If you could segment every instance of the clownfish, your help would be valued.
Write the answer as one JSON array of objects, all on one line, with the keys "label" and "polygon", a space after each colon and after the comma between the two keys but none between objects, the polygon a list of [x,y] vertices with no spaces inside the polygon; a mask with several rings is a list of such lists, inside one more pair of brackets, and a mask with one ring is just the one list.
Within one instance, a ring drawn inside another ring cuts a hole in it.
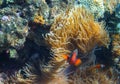
[{"label": "clownfish", "polygon": [[94,66],[93,67],[93,68],[100,69],[100,68],[104,68],[106,66],[103,64],[98,64]]},{"label": "clownfish", "polygon": [[76,48],[69,57],[69,55],[63,55],[63,58],[69,62],[69,64],[77,67],[78,66],[82,63],[81,59],[77,57],[78,55],[78,50]]}]

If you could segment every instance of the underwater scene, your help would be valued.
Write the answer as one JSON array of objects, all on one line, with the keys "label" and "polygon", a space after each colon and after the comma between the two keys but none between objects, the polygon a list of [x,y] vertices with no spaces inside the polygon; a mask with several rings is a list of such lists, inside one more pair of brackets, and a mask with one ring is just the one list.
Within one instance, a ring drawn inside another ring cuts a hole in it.
[{"label": "underwater scene", "polygon": [[0,84],[120,84],[120,0],[0,0]]}]

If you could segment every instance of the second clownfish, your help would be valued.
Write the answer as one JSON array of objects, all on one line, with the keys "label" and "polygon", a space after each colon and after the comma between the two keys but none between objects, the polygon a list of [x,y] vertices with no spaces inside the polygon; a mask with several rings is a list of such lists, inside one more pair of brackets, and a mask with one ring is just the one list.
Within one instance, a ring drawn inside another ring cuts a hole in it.
[{"label": "second clownfish", "polygon": [[82,63],[81,59],[77,57],[78,55],[78,50],[76,48],[69,57],[68,55],[63,55],[63,58],[68,61],[70,65],[73,65],[77,67],[78,66]]},{"label": "second clownfish", "polygon": [[98,64],[96,65],[90,68],[94,69],[98,69],[103,68],[106,66],[103,64]]}]

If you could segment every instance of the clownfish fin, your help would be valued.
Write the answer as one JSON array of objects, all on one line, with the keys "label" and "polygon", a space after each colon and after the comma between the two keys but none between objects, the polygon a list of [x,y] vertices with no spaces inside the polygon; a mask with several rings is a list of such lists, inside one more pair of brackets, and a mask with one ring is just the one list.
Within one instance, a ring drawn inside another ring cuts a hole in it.
[{"label": "clownfish fin", "polygon": [[75,49],[72,54],[70,61],[75,62],[77,58],[78,52],[78,51],[79,50]]}]

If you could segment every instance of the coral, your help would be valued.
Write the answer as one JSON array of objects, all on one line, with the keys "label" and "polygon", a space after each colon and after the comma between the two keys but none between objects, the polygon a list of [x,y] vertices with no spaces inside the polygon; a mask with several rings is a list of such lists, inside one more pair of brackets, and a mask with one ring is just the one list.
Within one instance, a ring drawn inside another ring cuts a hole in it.
[{"label": "coral", "polygon": [[47,3],[43,0],[42,0],[38,2],[40,2],[39,6],[40,4],[38,13],[42,15],[45,19],[46,22],[49,17],[49,7]]},{"label": "coral", "polygon": [[105,10],[111,13],[112,14],[115,10],[116,7],[119,2],[120,4],[120,0],[104,0]]},{"label": "coral", "polygon": [[91,13],[93,13],[95,18],[97,19],[98,18],[103,17],[103,15],[105,11],[104,4],[104,0],[75,0],[75,5],[82,6],[89,10],[90,10]]},{"label": "coral", "polygon": [[112,47],[113,45],[112,51],[115,57],[118,56],[120,56],[120,35],[118,34],[114,35],[112,35],[113,40],[112,43]]},{"label": "coral", "polygon": [[[8,50],[9,47],[12,47],[9,53],[11,57],[9,58],[17,58],[17,54],[19,57],[20,62],[25,61],[30,62],[34,58],[36,63],[35,63],[28,65],[28,68],[24,69],[23,73],[19,73],[19,70],[13,77],[7,78],[9,79],[4,82],[7,84],[55,84],[53,83],[60,84],[95,84],[99,84],[97,83],[105,84],[109,84],[113,83],[114,79],[113,81],[110,77],[108,77],[105,71],[102,72],[98,70],[92,71],[88,71],[86,67],[91,67],[92,63],[90,62],[96,61],[94,53],[96,47],[101,46],[108,47],[109,43],[109,37],[107,32],[104,27],[103,23],[98,23],[100,22],[94,21],[103,16],[105,11],[105,7],[106,5],[106,10],[110,11],[110,12],[114,10],[108,7],[109,4],[105,3],[106,0],[19,0],[21,1],[15,0],[5,0],[8,1],[13,1],[6,3],[10,6],[7,8],[5,7],[1,8],[0,13],[1,24],[0,27],[0,45],[1,43],[0,50],[1,53],[4,50]],[[61,56],[65,54],[69,55],[74,49],[78,49],[78,58],[82,59],[82,64],[78,67],[71,66],[66,60]],[[50,32],[46,35],[45,39],[47,43],[51,50],[51,55],[53,56],[50,61],[46,64],[40,63],[42,62],[36,62],[37,58],[41,58],[42,60],[42,56],[46,56],[42,53],[47,53],[47,59],[50,56],[46,49],[40,48],[40,46],[46,46],[45,43],[44,39],[42,35],[49,31],[49,28],[51,24]],[[117,54],[118,58],[119,52],[119,48],[116,48],[116,46],[119,47],[119,35],[118,37],[117,35],[112,37],[116,39],[112,42],[113,48],[113,53]],[[23,45],[26,40],[26,37],[29,31],[28,32],[28,27],[27,22],[31,21],[32,19],[36,24],[33,25],[30,23],[28,24],[32,25],[30,32],[26,42],[25,45],[24,49],[22,48],[20,53],[17,49],[22,47],[19,46]],[[80,1],[75,3],[75,5],[77,4],[81,7],[73,7],[71,10],[71,6],[73,6],[73,1]],[[73,69],[75,73],[68,75],[70,70],[68,69]],[[119,28],[120,30],[119,23],[116,27],[116,30],[119,34]],[[32,27],[36,28],[32,31]],[[14,2],[16,6],[12,5]],[[112,3],[112,0],[108,0],[106,1],[111,1]],[[67,6],[69,8],[66,10]],[[43,24],[41,25],[36,25],[38,24]],[[81,66],[83,65],[88,65],[86,66]],[[114,13],[118,14],[118,12]],[[7,66],[5,65],[3,64],[3,66]],[[7,71],[11,71],[11,68],[10,70]],[[34,15],[37,14],[39,15]]]},{"label": "coral", "polygon": [[13,3],[14,3],[14,0],[6,0],[6,4]]},{"label": "coral", "polygon": [[17,58],[18,56],[17,51],[14,49],[9,49],[8,51],[10,55],[10,58]]},{"label": "coral", "polygon": [[38,24],[45,24],[45,19],[44,21],[43,16],[37,15],[34,17],[33,23],[34,22]]},{"label": "coral", "polygon": [[0,1],[0,7],[3,3],[3,0]]},{"label": "coral", "polygon": [[111,49],[113,57],[112,60],[113,58],[113,68],[114,74],[117,74],[116,78],[117,77],[119,77],[120,69],[120,34],[114,34],[111,36],[112,40],[111,44],[112,48],[112,51]]},{"label": "coral", "polygon": [[115,35],[120,33],[120,22],[119,24],[120,20],[119,15],[120,17],[119,13],[119,9],[120,5],[118,3],[116,6],[115,4],[115,8],[113,12],[112,10],[113,13],[111,14],[107,14],[106,17],[105,21],[106,19],[106,24],[108,27],[109,34],[114,35],[115,33]]},{"label": "coral", "polygon": [[[73,0],[67,0],[69,1],[65,0],[67,1],[63,0],[59,1],[61,0],[50,0],[49,7],[49,18],[46,20],[48,24],[51,24],[55,21],[54,20],[57,16],[58,15],[64,12],[66,12],[64,11],[68,8],[67,7],[73,6]],[[48,3],[48,2],[47,1],[47,3]]]},{"label": "coral", "polygon": [[13,47],[17,49],[19,49],[22,45],[23,47],[23,45],[25,41],[25,39],[28,34],[28,30],[29,28],[27,24],[28,21],[24,18],[20,17],[20,16],[17,12],[17,8],[11,8],[7,7],[0,10],[0,40],[1,38],[0,42],[1,46],[0,48],[0,52],[2,52],[4,50],[9,49],[9,47]]},{"label": "coral", "polygon": [[111,13],[105,17],[107,18],[106,21],[108,27],[109,35],[110,33],[111,43],[110,48],[109,48],[111,51],[112,58],[111,59],[113,60],[112,63],[113,66],[112,66],[114,74],[118,74],[116,76],[117,78],[120,72],[120,63],[119,65],[120,61],[119,59],[120,59],[119,55],[120,57],[120,22],[119,24],[120,20],[120,14],[119,13],[120,9],[119,11],[120,5],[120,0],[113,0],[115,1],[111,0],[105,0],[104,4],[105,2],[106,12],[107,12]]},{"label": "coral", "polygon": [[1,41],[0,39],[1,46],[1,48],[0,53],[2,50],[6,50],[5,46],[8,48],[11,46],[17,49],[18,49],[24,44],[26,36],[27,36],[28,32],[28,28],[26,20],[16,16],[17,15],[12,14],[14,15],[4,15],[4,16],[0,18],[1,19],[0,23],[1,21],[0,26],[1,26],[0,29],[1,33],[0,35]]},{"label": "coral", "polygon": [[[115,11],[115,17],[119,18],[120,20],[120,12],[119,14],[120,10],[120,3],[118,4],[117,5]],[[120,1],[119,0],[119,2],[120,2]]]}]

